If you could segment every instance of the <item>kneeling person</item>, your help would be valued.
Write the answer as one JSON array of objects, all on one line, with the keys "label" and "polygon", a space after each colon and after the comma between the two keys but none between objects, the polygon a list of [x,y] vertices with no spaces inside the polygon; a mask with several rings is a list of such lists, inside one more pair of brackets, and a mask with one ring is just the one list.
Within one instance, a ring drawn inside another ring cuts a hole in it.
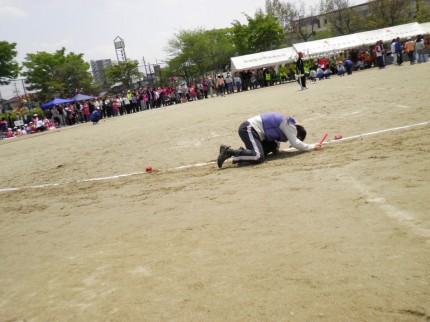
[{"label": "kneeling person", "polygon": [[224,145],[220,145],[220,151],[217,162],[220,169],[226,159],[233,157],[233,163],[248,162],[260,163],[264,161],[266,155],[270,153],[276,153],[279,149],[280,142],[285,142],[289,141],[292,146],[299,150],[306,151],[317,150],[321,148],[321,144],[317,143],[313,144],[306,144],[303,142],[307,134],[305,129],[300,125],[296,124],[294,118],[280,114],[274,113],[268,113],[255,116],[242,123],[239,128],[238,133],[245,145],[245,149],[240,149],[236,150]]},{"label": "kneeling person", "polygon": [[97,109],[96,109],[91,113],[90,117],[90,121],[93,122],[93,125],[97,124],[101,118],[101,112]]}]

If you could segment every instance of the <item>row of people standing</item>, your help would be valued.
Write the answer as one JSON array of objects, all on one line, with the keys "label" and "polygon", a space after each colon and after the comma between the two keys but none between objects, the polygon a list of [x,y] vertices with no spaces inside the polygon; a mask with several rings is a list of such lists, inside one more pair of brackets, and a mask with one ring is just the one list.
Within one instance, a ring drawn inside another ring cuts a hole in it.
[{"label": "row of people standing", "polygon": [[91,116],[94,111],[100,111],[100,118],[106,118],[120,116],[135,113],[146,110],[174,104],[182,103],[186,101],[197,100],[194,84],[191,86],[181,85],[176,88],[172,87],[153,89],[155,88],[140,88],[135,90],[131,90],[115,95],[110,95],[101,97],[97,97],[93,100],[82,101],[71,104],[62,104],[51,108],[51,118],[55,121],[58,126],[68,126],[92,121]]},{"label": "row of people standing", "polygon": [[[403,45],[400,38],[393,39],[390,46],[390,53],[393,58],[393,64],[400,66],[404,63],[404,56],[406,53],[407,58],[411,65],[415,64],[415,62],[422,63],[427,61],[424,51],[425,51],[425,41],[423,35],[418,35],[415,40],[410,37],[407,38],[405,43]],[[386,56],[387,52],[384,47],[383,40],[376,41],[375,49],[377,60],[378,67],[382,69],[386,66]]]},{"label": "row of people standing", "polygon": [[[396,43],[395,47],[396,49],[396,53],[401,53],[401,48],[406,53],[411,64],[415,64],[415,62],[422,63],[426,62],[427,60],[424,53],[425,45],[424,38],[422,35],[418,35],[414,41],[410,36],[402,47],[399,38],[396,39]],[[403,61],[401,55],[397,55],[396,56],[397,60],[396,63],[399,64],[399,56],[400,56],[400,65]]]},{"label": "row of people standing", "polygon": [[215,82],[214,83],[214,87],[217,96],[222,96],[234,93],[272,86],[289,82],[294,80],[295,76],[293,69],[293,64],[289,64],[288,66],[286,65],[272,66],[250,70],[246,70],[233,73],[227,73],[225,77],[223,74],[218,74]]}]

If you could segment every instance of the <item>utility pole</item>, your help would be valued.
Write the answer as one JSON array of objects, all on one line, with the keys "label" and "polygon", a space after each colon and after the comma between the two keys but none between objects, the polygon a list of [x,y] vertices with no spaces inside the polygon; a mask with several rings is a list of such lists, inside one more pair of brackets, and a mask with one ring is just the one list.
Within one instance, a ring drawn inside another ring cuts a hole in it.
[{"label": "utility pole", "polygon": [[147,67],[144,56],[142,59],[143,60],[143,64],[145,68],[145,74],[147,75],[148,74]]},{"label": "utility pole", "polygon": [[19,97],[19,93],[16,83],[16,81],[12,82],[14,83],[15,91],[14,92],[17,97]]},{"label": "utility pole", "polygon": [[24,92],[25,97],[28,103],[29,100],[28,97],[24,83],[24,79],[21,79],[22,85]]},{"label": "utility pole", "polygon": [[1,94],[1,90],[0,92],[0,112],[3,113],[4,113],[3,106],[3,99]]},{"label": "utility pole", "polygon": [[151,66],[150,62],[148,62],[149,74],[150,72],[151,78],[151,84],[154,85],[154,78],[152,73]]},{"label": "utility pole", "polygon": [[145,67],[145,76],[144,80],[148,78],[148,73],[147,66],[144,56],[142,58],[144,69]]},{"label": "utility pole", "polygon": [[160,63],[159,65],[157,58],[156,60],[156,65],[154,65],[154,73],[155,73],[157,69],[158,71],[160,80],[159,78],[159,81],[161,87],[162,81],[162,75],[161,68]]}]

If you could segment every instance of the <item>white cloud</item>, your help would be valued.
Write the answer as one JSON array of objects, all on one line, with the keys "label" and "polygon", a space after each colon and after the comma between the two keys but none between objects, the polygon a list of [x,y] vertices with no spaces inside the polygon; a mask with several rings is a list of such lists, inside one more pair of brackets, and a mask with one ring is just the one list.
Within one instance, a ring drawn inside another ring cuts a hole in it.
[{"label": "white cloud", "polygon": [[110,59],[115,60],[116,54],[114,47],[112,42],[112,44],[105,44],[96,46],[92,46],[86,49],[84,53],[84,60],[86,61],[95,60]]},{"label": "white cloud", "polygon": [[58,50],[59,50],[63,47],[65,47],[67,52],[66,53],[70,51],[74,51],[71,48],[73,43],[71,40],[63,39],[64,40],[59,40],[55,42],[49,43],[32,43],[29,48],[33,49],[32,53],[40,52],[45,51],[43,52],[53,53]]},{"label": "white cloud", "polygon": [[28,17],[28,13],[23,10],[11,4],[10,2],[6,1],[2,1],[0,0],[0,18],[4,19],[5,18],[24,18]]}]

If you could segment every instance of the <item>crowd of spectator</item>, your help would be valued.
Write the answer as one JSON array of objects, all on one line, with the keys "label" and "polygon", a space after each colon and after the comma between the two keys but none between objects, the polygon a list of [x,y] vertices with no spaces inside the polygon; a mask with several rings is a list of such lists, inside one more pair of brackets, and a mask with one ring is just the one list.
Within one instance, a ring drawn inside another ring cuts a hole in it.
[{"label": "crowd of spectator", "polygon": [[[11,138],[77,124],[91,122],[96,125],[100,119],[116,117],[162,107],[192,102],[198,100],[224,96],[296,81],[296,68],[295,63],[285,64],[230,73],[218,73],[214,79],[209,76],[205,77],[199,81],[187,83],[183,81],[170,86],[154,88],[149,86],[127,91],[117,94],[100,97],[96,97],[92,100],[79,101],[72,104],[62,104],[54,107],[44,112],[41,118],[36,114],[31,119],[27,117],[20,126],[12,126],[12,120],[4,118],[0,121],[1,138]],[[393,40],[390,45],[386,45],[381,41],[376,42],[375,46],[349,50],[342,53],[328,56],[321,56],[306,60],[304,69],[306,78],[315,83],[319,80],[329,79],[333,75],[341,76],[350,75],[355,71],[376,67],[383,69],[388,64],[402,65],[405,60],[411,64],[427,62],[425,51],[428,47],[428,40],[420,35],[415,39],[407,38],[403,44],[399,38]]]}]

